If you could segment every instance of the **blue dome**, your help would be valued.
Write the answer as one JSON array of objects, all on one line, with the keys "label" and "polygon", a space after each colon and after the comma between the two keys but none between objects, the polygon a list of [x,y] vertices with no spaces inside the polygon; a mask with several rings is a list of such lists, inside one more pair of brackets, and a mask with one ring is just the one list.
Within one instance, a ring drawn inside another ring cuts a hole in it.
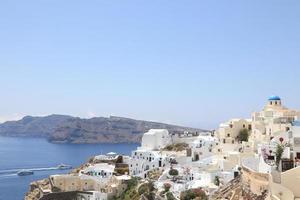
[{"label": "blue dome", "polygon": [[281,100],[279,96],[273,95],[274,96],[270,96],[268,100],[270,101],[275,100]]},{"label": "blue dome", "polygon": [[295,121],[293,122],[293,126],[300,126],[300,120]]}]

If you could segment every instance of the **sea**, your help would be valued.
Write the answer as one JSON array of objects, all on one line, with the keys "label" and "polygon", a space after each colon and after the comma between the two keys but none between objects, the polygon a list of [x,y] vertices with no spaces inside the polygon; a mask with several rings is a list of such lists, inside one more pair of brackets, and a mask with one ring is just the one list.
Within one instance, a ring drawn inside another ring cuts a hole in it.
[{"label": "sea", "polygon": [[[59,144],[49,143],[46,139],[40,138],[30,138],[8,137],[4,137],[0,136],[0,200],[23,200],[26,192],[29,190],[30,183],[37,180],[49,177],[48,175],[69,173],[69,170],[62,170],[52,169],[61,164],[71,165],[73,167],[78,167],[93,156],[103,154],[110,152],[114,152],[125,155],[130,155],[132,150],[136,149],[139,144],[129,144],[125,143],[117,144]],[[18,176],[17,172],[23,169],[30,169],[34,171],[34,175],[24,176]]]}]

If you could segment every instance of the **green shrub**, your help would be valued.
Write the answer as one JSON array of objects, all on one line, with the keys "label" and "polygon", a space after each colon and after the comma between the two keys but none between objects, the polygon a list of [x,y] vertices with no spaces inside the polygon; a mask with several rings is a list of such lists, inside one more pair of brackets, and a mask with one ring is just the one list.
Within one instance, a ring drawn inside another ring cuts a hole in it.
[{"label": "green shrub", "polygon": [[169,171],[169,175],[173,176],[177,176],[179,174],[178,170],[174,169],[170,169]]},{"label": "green shrub", "polygon": [[195,198],[202,200],[208,200],[208,196],[206,195],[205,191],[202,190],[202,188],[195,188],[197,189],[192,189],[182,192],[180,196],[180,200],[188,200],[197,199]]},{"label": "green shrub", "polygon": [[172,193],[171,192],[167,192],[169,193],[166,193],[167,200],[176,200],[176,199]]},{"label": "green shrub", "polygon": [[247,142],[249,137],[249,133],[248,129],[243,129],[239,131],[238,139],[239,141],[243,141]]},{"label": "green shrub", "polygon": [[182,151],[188,148],[190,146],[186,143],[175,143],[177,144],[172,144],[165,147],[164,150],[169,151]]},{"label": "green shrub", "polygon": [[147,183],[145,183],[139,186],[141,187],[138,188],[138,192],[140,196],[141,195],[147,192],[148,190],[148,188]]},{"label": "green shrub", "polygon": [[129,168],[115,168],[114,172],[115,171],[118,175],[119,174],[123,175],[127,173],[128,175],[129,171]]},{"label": "green shrub", "polygon": [[117,200],[131,200],[137,198],[139,198],[139,194],[136,191],[136,187],[138,184],[138,180],[140,179],[136,177],[132,177],[127,183],[127,188],[119,197],[115,197],[112,199]]}]

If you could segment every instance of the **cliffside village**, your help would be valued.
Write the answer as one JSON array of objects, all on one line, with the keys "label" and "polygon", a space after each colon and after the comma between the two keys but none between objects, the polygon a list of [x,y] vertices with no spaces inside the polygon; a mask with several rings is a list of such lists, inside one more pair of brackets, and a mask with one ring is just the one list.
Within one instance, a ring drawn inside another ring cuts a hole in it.
[{"label": "cliffside village", "polygon": [[245,199],[291,200],[300,199],[300,120],[300,112],[284,107],[280,97],[271,95],[262,111],[253,113],[249,119],[233,119],[221,124],[217,130],[209,132],[186,132],[174,134],[169,134],[168,130],[162,129],[152,129],[145,133],[142,138],[141,146],[132,152],[131,156],[119,155],[113,152],[103,155],[96,156],[79,168],[66,175],[54,175],[45,180],[32,183],[26,199],[63,199],[86,200],[131,199],[164,199],[169,200],[174,199],[227,199],[234,200]]}]

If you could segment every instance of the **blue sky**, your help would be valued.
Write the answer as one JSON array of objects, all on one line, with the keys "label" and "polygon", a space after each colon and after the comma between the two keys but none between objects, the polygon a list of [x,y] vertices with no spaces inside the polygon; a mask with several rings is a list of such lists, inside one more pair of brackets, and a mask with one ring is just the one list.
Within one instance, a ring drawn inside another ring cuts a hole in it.
[{"label": "blue sky", "polygon": [[69,0],[17,1],[0,1],[0,83],[1,87],[0,120],[16,119],[24,115],[44,115],[54,113],[67,114],[84,117],[115,115],[206,128],[215,128],[220,122],[236,117],[250,117],[250,112],[262,109],[268,96],[276,94],[282,97],[285,105],[300,110],[299,92],[300,60],[300,1],[262,1],[258,0],[232,1],[180,1],[176,0],[150,1],[139,0],[133,1],[97,0],[83,1]]}]

